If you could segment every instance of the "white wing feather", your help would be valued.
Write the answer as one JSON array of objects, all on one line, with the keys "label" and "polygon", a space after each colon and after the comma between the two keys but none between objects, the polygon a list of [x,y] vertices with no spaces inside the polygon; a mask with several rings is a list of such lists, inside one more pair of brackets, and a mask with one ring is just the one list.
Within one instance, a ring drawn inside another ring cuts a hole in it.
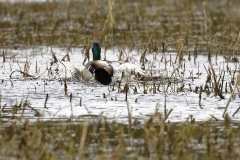
[{"label": "white wing feather", "polygon": [[121,78],[122,74],[123,71],[125,75],[125,76],[130,77],[132,74],[134,72],[143,77],[146,77],[146,75],[144,71],[142,70],[140,65],[129,63],[124,63],[117,67],[116,68],[114,71],[114,80],[119,80],[117,79]]},{"label": "white wing feather", "polygon": [[56,78],[59,78],[64,79],[62,78],[71,79],[80,79],[81,77],[81,73],[79,69],[72,64],[73,63],[60,61],[59,62],[54,64],[51,66],[52,76]]}]

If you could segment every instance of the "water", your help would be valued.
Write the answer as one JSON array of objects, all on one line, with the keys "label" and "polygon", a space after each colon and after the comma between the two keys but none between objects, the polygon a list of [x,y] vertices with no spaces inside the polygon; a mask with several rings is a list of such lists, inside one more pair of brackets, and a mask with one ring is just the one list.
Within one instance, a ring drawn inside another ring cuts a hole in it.
[{"label": "water", "polygon": [[[147,94],[144,95],[143,82],[138,83],[136,80],[132,79],[130,90],[127,95],[127,103],[125,100],[125,93],[118,92],[117,85],[113,88],[112,86],[106,86],[92,82],[94,81],[87,82],[72,80],[67,80],[67,96],[64,90],[64,82],[58,78],[53,79],[45,68],[49,68],[52,59],[50,49],[45,46],[40,46],[34,49],[22,49],[17,50],[11,49],[6,50],[7,57],[17,54],[12,60],[1,64],[0,69],[1,85],[1,106],[5,105],[5,109],[10,111],[2,112],[2,116],[12,116],[12,109],[14,104],[18,104],[22,101],[28,103],[30,107],[23,108],[19,108],[15,116],[19,116],[28,117],[32,119],[36,118],[36,112],[33,108],[43,116],[39,117],[43,119],[76,118],[80,118],[86,116],[105,116],[118,122],[128,123],[128,119],[129,115],[127,106],[129,106],[132,117],[132,121],[137,120],[142,123],[157,111],[164,114],[165,98],[167,111],[174,109],[166,121],[177,122],[186,121],[191,115],[197,121],[203,121],[211,119],[213,115],[216,119],[222,119],[224,109],[230,96],[230,88],[227,93],[223,93],[224,99],[220,99],[219,96],[214,96],[213,91],[209,96],[203,91],[201,103],[202,110],[199,105],[199,94],[194,92],[196,86],[204,86],[207,78],[207,72],[204,68],[208,69],[210,64],[206,55],[199,55],[194,64],[194,59],[188,60],[188,55],[183,56],[185,68],[176,64],[167,63],[165,69],[165,61],[175,60],[176,55],[175,51],[163,54],[159,52],[154,60],[152,54],[147,54],[146,58],[148,61],[145,65],[147,74],[150,75],[150,70],[153,63],[153,77],[155,77],[154,83],[158,85],[161,81],[160,90],[153,93],[153,81],[147,81]],[[52,48],[58,59],[61,59],[68,52],[70,56],[70,62],[80,69],[84,67],[82,64],[84,56],[80,55],[82,48],[71,49],[69,52],[65,48]],[[212,65],[219,79],[220,72],[228,66],[232,70],[238,69],[237,63],[227,63],[223,57],[218,54],[217,61],[212,57]],[[229,115],[233,115],[239,106],[237,91],[235,98],[231,100],[227,112]],[[23,77],[19,72],[12,72],[18,70],[22,71],[27,60],[30,68],[28,73],[36,77],[41,76],[36,79]],[[117,61],[119,53],[114,49],[106,52],[107,60]],[[132,62],[140,58],[140,54],[132,50],[129,54]],[[224,84],[230,82],[232,77],[227,71],[224,78]],[[168,78],[174,85],[170,86],[165,93]],[[230,116],[233,120],[239,121],[239,113],[234,116]],[[119,65],[118,61],[111,64],[115,67]],[[45,108],[44,103],[48,93],[48,99]],[[184,84],[183,90],[176,90]],[[133,93],[136,86],[138,94]],[[70,94],[72,94],[72,99],[70,103]],[[190,83],[192,91],[188,88]],[[36,73],[36,62],[37,66],[38,73]],[[165,60],[161,61],[164,56]],[[12,78],[8,77],[12,74]],[[176,71],[177,66],[179,70]]]}]

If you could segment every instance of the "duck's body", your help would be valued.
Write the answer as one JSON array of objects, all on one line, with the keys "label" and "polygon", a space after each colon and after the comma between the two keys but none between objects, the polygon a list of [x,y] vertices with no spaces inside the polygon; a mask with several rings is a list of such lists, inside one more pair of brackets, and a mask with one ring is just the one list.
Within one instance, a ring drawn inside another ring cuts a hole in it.
[{"label": "duck's body", "polygon": [[93,43],[92,50],[93,57],[93,61],[88,62],[85,66],[85,67],[82,71],[82,75],[83,79],[88,80],[92,78],[93,77],[99,82],[104,85],[107,85],[111,83],[112,81],[113,72],[113,68],[108,62],[100,60],[101,58],[101,51],[100,44],[98,43]]},{"label": "duck's body", "polygon": [[88,62],[82,72],[83,77],[85,80],[89,80],[90,79],[94,76],[96,80],[100,82],[101,84],[106,85],[110,84],[112,81],[111,77],[113,76],[113,68],[110,64],[105,61],[97,60],[93,60],[95,61]]}]

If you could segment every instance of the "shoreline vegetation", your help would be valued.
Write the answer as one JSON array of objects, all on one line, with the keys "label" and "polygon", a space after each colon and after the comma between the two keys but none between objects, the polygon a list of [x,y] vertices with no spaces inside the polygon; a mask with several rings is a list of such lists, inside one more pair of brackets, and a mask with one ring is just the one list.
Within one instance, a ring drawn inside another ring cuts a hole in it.
[{"label": "shoreline vegetation", "polygon": [[224,121],[216,122],[195,122],[189,118],[188,121],[180,123],[165,123],[160,114],[150,117],[143,126],[117,123],[115,121],[109,122],[104,117],[100,117],[92,119],[65,121],[66,120],[54,121],[44,121],[38,120],[34,122],[26,121],[24,122],[14,121],[7,126],[3,126],[0,131],[0,146],[1,144],[0,154],[1,158],[12,157],[19,159],[140,159],[190,159],[238,159],[240,155],[238,151],[239,147],[239,123],[231,122],[229,115],[225,117]]},{"label": "shoreline vegetation", "polygon": [[[42,115],[26,101],[8,106],[1,101],[3,96],[0,89],[1,126],[0,131],[0,159],[119,159],[240,159],[239,133],[240,129],[239,123],[232,121],[231,117],[238,113],[239,106],[233,115],[228,115],[227,110],[232,99],[239,99],[239,85],[240,81],[239,66],[240,10],[240,2],[231,0],[214,0],[210,1],[186,0],[175,1],[161,0],[145,0],[139,1],[127,0],[94,0],[90,1],[80,0],[33,2],[24,1],[14,2],[6,0],[0,2],[0,62],[9,63],[19,61],[15,58],[18,53],[9,55],[8,50],[16,50],[20,52],[25,49],[34,49],[40,46],[64,48],[70,50],[76,48],[83,48],[81,55],[85,57],[83,63],[90,59],[90,50],[92,42],[100,42],[105,51],[103,59],[106,59],[106,51],[117,48],[119,53],[119,60],[128,62],[129,58],[121,59],[122,55],[129,55],[125,51],[138,51],[141,64],[147,63],[146,55],[151,54],[155,57],[172,52],[176,52],[176,58],[166,61],[166,65],[179,65],[172,72],[171,78],[182,78],[179,68],[185,68],[184,55],[188,55],[193,58],[195,64],[198,55],[206,55],[209,66],[204,68],[207,74],[206,84],[195,89],[196,94],[199,94],[199,99],[196,100],[201,110],[202,94],[212,95],[220,99],[225,99],[225,93],[230,95],[226,105],[223,112],[223,120],[219,120],[212,114],[213,121],[198,122],[191,114],[185,122],[177,123],[165,122],[172,111],[165,108],[164,113],[156,112],[143,123],[133,120],[129,107],[128,124],[121,124],[103,116],[74,119],[44,120],[36,118]],[[231,69],[220,66],[219,73],[215,72],[212,65],[220,55],[224,57],[227,63],[234,63],[236,67]],[[161,86],[173,88],[174,92],[184,92],[184,85],[175,87],[172,81],[162,81]],[[25,107],[35,114],[34,121],[29,118],[17,114],[20,109],[24,113]],[[24,70],[17,71],[25,77],[31,76],[25,69],[29,63],[26,58]],[[126,104],[127,102],[128,85],[118,84],[122,90],[122,94],[126,94]],[[163,90],[156,90],[157,86],[153,83],[154,88],[152,93],[161,92],[165,94]],[[231,83],[224,79],[225,73],[230,75]],[[49,97],[47,93],[44,105],[45,109]],[[144,80],[143,86],[144,94],[146,93]],[[147,80],[154,82],[153,76]],[[11,116],[4,116],[7,112]],[[68,98],[71,100],[71,93]]]},{"label": "shoreline vegetation", "polygon": [[130,50],[143,50],[147,44],[148,52],[167,52],[168,48],[186,53],[190,51],[196,51],[202,54],[223,54],[227,56],[233,56],[236,52],[239,36],[239,27],[238,12],[234,12],[239,4],[238,2],[222,0],[219,4],[217,0],[210,2],[183,0],[176,2],[162,0],[160,1],[153,1],[145,0],[141,2],[119,0],[119,1],[108,0],[102,1],[72,1],[60,1],[34,2],[30,3],[25,1],[12,3],[8,1],[0,3],[1,12],[0,23],[1,23],[0,46],[8,48],[33,48],[38,45],[55,46],[69,48],[83,46],[88,50],[92,43],[98,41],[106,50],[118,45],[119,49],[127,47]]}]

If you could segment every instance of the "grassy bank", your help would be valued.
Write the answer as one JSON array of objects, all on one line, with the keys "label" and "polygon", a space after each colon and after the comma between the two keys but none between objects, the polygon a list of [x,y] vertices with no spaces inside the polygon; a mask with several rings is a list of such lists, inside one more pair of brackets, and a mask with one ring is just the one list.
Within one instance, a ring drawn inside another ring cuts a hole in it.
[{"label": "grassy bank", "polygon": [[[174,48],[180,51],[181,45],[184,52],[188,52],[188,49],[196,49],[200,52],[215,54],[221,53],[228,54],[235,54],[236,44],[238,42],[239,26],[239,12],[236,11],[240,4],[235,1],[208,1],[210,2],[185,0],[177,1],[166,1],[162,0],[158,1],[128,1],[120,0],[118,1],[106,0],[100,1],[65,1],[36,3],[20,2],[12,3],[8,1],[0,3],[0,45],[3,47],[33,47],[37,45],[72,47],[79,47],[79,45],[88,45],[96,41],[100,42],[107,49],[117,45],[120,50],[122,46],[141,51],[150,39],[149,47],[149,52],[167,51],[167,49]],[[161,48],[164,42],[166,48]]]},{"label": "grassy bank", "polygon": [[226,117],[224,121],[217,123],[205,122],[195,123],[190,120],[184,123],[178,124],[165,123],[159,115],[151,117],[142,127],[137,125],[133,126],[119,124],[114,122],[110,123],[104,118],[86,120],[83,122],[79,120],[72,120],[72,122],[62,121],[38,121],[34,123],[27,121],[20,125],[16,121],[7,126],[1,128],[0,133],[0,143],[1,147],[0,152],[1,158],[12,157],[19,159],[107,159],[157,159],[180,159],[184,160],[189,159],[239,159],[240,156],[238,151],[239,147],[239,124],[231,123],[229,117]]}]

